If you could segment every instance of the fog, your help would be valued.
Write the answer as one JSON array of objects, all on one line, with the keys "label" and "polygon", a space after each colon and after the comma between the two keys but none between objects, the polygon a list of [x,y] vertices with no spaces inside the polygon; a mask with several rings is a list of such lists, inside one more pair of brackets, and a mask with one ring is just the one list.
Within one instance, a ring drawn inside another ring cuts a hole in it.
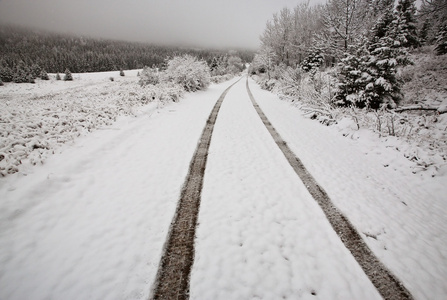
[{"label": "fog", "polygon": [[[0,0],[0,22],[65,33],[69,33],[86,36],[171,45],[180,45],[198,47],[234,47],[256,49],[259,45],[259,37],[263,32],[267,20],[272,18],[273,13],[277,12],[284,7],[292,8],[297,5],[298,1],[290,0]],[[311,1],[311,3],[324,3],[324,1]]]}]

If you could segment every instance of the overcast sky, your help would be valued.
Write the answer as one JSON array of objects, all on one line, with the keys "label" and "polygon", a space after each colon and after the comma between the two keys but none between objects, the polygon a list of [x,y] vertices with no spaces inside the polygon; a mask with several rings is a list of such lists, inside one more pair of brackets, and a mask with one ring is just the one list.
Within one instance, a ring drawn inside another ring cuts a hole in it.
[{"label": "overcast sky", "polygon": [[[230,47],[257,48],[259,44],[259,37],[263,32],[267,20],[284,7],[294,8],[301,0],[0,0],[0,22],[16,24],[54,31],[114,39],[147,42],[161,44],[177,44],[190,46],[211,47]],[[311,3],[324,3],[324,0],[312,0]]]}]

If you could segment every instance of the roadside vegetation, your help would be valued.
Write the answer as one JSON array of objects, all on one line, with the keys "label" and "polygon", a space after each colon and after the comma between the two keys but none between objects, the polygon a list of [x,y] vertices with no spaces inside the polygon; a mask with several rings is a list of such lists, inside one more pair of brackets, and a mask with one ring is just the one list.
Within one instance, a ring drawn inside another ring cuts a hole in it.
[{"label": "roadside vegetation", "polygon": [[[252,63],[249,72],[262,87],[275,92],[301,109],[305,115],[326,125],[337,125],[345,136],[360,137],[359,130],[368,129],[387,141],[392,137],[405,142],[410,146],[393,146],[418,165],[414,173],[428,169],[434,176],[440,167],[447,163],[447,92],[445,85],[447,81],[446,34],[447,6],[443,0],[424,0],[418,11],[413,0],[399,0],[395,6],[393,0],[360,0],[352,1],[330,0],[324,5],[299,4],[293,9],[285,8],[268,21],[264,33],[261,37],[261,46]],[[341,11],[350,12],[344,15]]]}]

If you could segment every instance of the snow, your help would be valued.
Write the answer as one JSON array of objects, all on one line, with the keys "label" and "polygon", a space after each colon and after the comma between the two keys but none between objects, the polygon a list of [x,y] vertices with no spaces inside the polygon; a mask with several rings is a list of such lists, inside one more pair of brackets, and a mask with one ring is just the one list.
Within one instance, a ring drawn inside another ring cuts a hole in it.
[{"label": "snow", "polygon": [[405,143],[399,142],[393,137],[388,137],[385,142],[381,142],[374,133],[364,128],[351,135],[344,137],[335,126],[325,127],[314,121],[302,117],[298,109],[268,92],[262,90],[251,81],[252,93],[267,116],[289,146],[302,161],[310,172],[323,187],[337,207],[345,214],[358,231],[364,235],[364,239],[373,251],[407,287],[416,299],[444,299],[447,294],[447,287],[444,280],[447,276],[447,232],[446,197],[447,193],[445,168],[435,177],[425,173],[413,173],[412,164],[395,147],[404,147]]},{"label": "snow", "polygon": [[[156,274],[164,243],[194,151],[209,114],[221,93],[233,80],[209,87],[207,91],[186,94],[178,103],[138,103],[122,114],[117,101],[139,100],[145,93],[137,84],[136,71],[125,71],[126,77],[118,77],[119,73],[74,74],[74,82],[53,81],[30,84],[7,84],[0,89],[0,101],[12,105],[22,99],[24,110],[33,112],[17,120],[34,123],[49,103],[60,102],[50,108],[59,114],[65,113],[63,103],[75,103],[76,109],[91,103],[91,110],[109,108],[113,119],[102,125],[95,121],[93,130],[57,132],[57,138],[68,142],[58,143],[48,138],[49,153],[42,163],[35,165],[24,161],[15,173],[0,179],[0,299],[147,299]],[[245,89],[244,79],[229,91],[221,108],[211,142],[204,182],[197,234],[195,259],[191,277],[191,299],[381,299],[375,289],[330,226],[323,213],[287,162],[252,107]],[[304,117],[296,107],[261,89],[250,79],[252,93],[275,128],[324,189],[335,204],[350,220],[376,255],[404,284],[417,299],[444,299],[447,295],[447,262],[446,167],[441,168],[433,178],[428,172],[413,173],[414,164],[397,151],[406,145],[394,137],[379,139],[375,133],[358,127],[351,119],[345,119],[337,125],[327,127]],[[32,101],[36,96],[50,101]],[[78,116],[79,110],[71,110],[71,115]]]},{"label": "snow", "polygon": [[119,118],[115,124],[76,139],[75,144],[63,146],[43,164],[0,179],[0,299],[146,299],[157,270],[162,249],[188,167],[204,125],[214,104],[228,83],[211,86],[208,91],[189,94],[179,103],[168,104],[162,109],[145,113],[144,106],[137,117],[131,116]]},{"label": "snow", "polygon": [[221,107],[213,134],[205,173],[197,235],[195,259],[191,277],[191,299],[311,299],[315,297],[322,299],[382,299],[331,227],[322,211],[293,170],[256,113],[245,89],[245,81],[241,81],[231,89]]}]

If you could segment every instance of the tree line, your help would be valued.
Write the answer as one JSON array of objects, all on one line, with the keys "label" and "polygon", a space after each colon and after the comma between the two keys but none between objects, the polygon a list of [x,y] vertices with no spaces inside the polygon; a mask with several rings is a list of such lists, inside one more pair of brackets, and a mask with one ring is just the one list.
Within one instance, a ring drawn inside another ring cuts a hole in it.
[{"label": "tree line", "polygon": [[253,72],[265,72],[270,78],[270,73],[277,68],[296,68],[303,72],[314,72],[321,67],[338,66],[337,89],[333,102],[339,105],[377,108],[385,105],[396,106],[402,97],[400,90],[401,82],[397,74],[397,68],[409,64],[408,53],[421,46],[432,45],[436,55],[447,54],[447,2],[443,0],[423,0],[418,11],[414,0],[398,0],[396,6],[394,0],[327,0],[325,5],[310,5],[310,1],[297,5],[294,9],[285,8],[268,21],[261,37],[261,46],[253,61]]},{"label": "tree line", "polygon": [[[6,82],[14,80],[14,74],[21,73],[26,73],[28,77],[39,77],[42,71],[53,73],[63,72],[67,69],[75,73],[110,71],[124,69],[138,69],[147,66],[163,68],[167,59],[179,55],[188,54],[211,63],[215,57],[222,57],[226,55],[226,51],[222,50],[194,49],[181,48],[122,41],[105,40],[50,33],[11,26],[1,26],[0,31],[0,79]],[[236,50],[237,55],[245,62],[251,61],[254,55],[253,51],[245,50]]]}]

